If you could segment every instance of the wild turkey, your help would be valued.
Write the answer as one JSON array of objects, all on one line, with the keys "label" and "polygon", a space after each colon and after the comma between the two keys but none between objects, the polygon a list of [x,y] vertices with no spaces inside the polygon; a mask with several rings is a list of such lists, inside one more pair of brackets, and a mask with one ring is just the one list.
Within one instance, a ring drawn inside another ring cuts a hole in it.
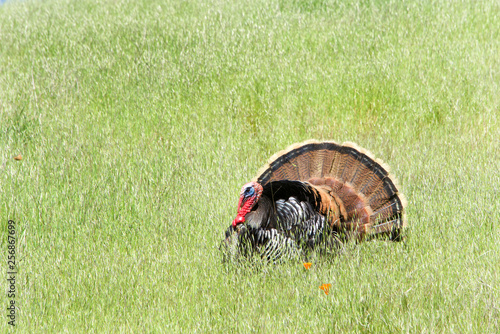
[{"label": "wild turkey", "polygon": [[269,260],[276,261],[286,258],[308,254],[310,250],[335,248],[341,242],[351,239],[359,241],[374,236],[386,236],[393,240],[401,240],[402,231],[406,224],[405,210],[406,202],[403,194],[399,192],[395,179],[390,175],[388,166],[367,151],[350,142],[340,145],[332,141],[319,142],[312,140],[303,143],[295,144],[271,157],[269,161],[251,182],[244,185],[240,194],[237,216],[226,232],[226,238],[223,243],[225,254],[231,257],[256,253]]}]

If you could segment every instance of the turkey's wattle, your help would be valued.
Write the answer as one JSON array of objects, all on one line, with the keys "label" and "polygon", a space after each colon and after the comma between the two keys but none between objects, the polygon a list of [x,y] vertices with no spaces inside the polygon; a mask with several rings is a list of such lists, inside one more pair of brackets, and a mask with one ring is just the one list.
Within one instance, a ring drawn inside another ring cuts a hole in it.
[{"label": "turkey's wattle", "polygon": [[308,141],[303,143],[293,145],[286,150],[276,153],[252,181],[243,187],[240,196],[237,215],[231,226],[227,229],[222,248],[232,256],[247,256],[256,253],[271,261],[303,255],[307,256],[308,252],[315,249],[335,249],[341,242],[353,238],[359,241],[372,236],[387,236],[393,240],[400,240],[403,229],[406,225],[405,212],[406,200],[399,191],[395,179],[389,174],[387,165],[375,158],[367,151],[351,143],[338,144],[332,141],[323,142]]}]

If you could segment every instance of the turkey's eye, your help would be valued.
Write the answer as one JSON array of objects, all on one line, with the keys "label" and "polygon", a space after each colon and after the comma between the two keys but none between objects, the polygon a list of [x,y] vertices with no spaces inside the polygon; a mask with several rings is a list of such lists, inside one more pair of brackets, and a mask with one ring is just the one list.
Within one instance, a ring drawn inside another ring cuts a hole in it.
[{"label": "turkey's eye", "polygon": [[249,187],[245,189],[244,195],[247,196],[253,196],[255,192],[253,188],[254,187]]}]

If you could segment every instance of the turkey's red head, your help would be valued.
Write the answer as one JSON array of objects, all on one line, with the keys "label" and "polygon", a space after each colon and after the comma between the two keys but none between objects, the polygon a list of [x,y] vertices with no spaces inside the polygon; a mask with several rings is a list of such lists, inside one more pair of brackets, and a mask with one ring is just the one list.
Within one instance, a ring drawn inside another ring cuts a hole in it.
[{"label": "turkey's red head", "polygon": [[238,206],[238,212],[236,218],[232,221],[232,226],[235,227],[239,224],[244,223],[246,214],[250,212],[253,207],[259,200],[262,194],[263,188],[259,183],[254,182],[250,182],[243,186],[240,195]]}]

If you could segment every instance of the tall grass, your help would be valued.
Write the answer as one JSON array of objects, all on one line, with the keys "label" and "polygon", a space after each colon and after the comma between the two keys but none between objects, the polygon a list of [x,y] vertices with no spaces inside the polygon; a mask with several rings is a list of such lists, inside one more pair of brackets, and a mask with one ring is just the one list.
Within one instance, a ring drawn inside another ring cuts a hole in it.
[{"label": "tall grass", "polygon": [[[497,1],[344,1],[316,0],[87,1],[53,0],[4,3],[0,8],[0,201],[2,272],[7,272],[7,220],[17,222],[17,330],[23,332],[375,332],[498,332],[500,328],[500,111],[500,24],[500,7]],[[238,192],[274,152],[309,138],[356,142],[387,162],[400,182],[409,201],[407,242],[397,244],[380,241],[354,245],[337,257],[315,263],[307,273],[299,262],[253,269],[221,265],[218,245],[235,214]],[[317,288],[324,283],[332,283],[329,296]],[[2,316],[0,332],[10,327]],[[21,153],[22,161],[11,159]]]}]

